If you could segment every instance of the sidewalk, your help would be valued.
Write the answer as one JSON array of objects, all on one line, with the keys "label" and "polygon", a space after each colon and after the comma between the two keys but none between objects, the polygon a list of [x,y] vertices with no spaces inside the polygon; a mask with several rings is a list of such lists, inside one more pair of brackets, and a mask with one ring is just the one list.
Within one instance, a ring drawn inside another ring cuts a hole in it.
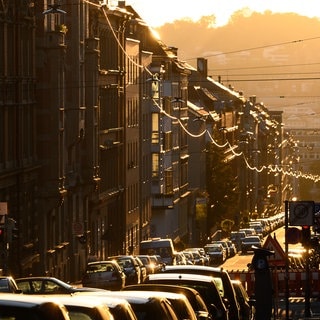
[{"label": "sidewalk", "polygon": [[[305,301],[304,297],[297,297],[293,298],[289,298],[289,312],[288,319],[293,320],[308,319],[312,319],[314,320],[318,319],[320,320],[320,301],[317,299],[311,299],[310,302],[310,311],[311,317],[305,317]],[[286,314],[286,305],[285,301],[282,299],[277,302],[277,312],[273,314],[273,319],[282,319],[280,320],[286,319],[287,315]]]}]

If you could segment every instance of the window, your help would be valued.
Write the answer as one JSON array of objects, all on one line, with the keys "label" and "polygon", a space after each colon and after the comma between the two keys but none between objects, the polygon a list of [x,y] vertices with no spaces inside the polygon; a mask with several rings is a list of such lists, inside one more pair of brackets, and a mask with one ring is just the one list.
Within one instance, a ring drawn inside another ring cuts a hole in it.
[{"label": "window", "polygon": [[165,194],[172,194],[173,192],[173,172],[171,168],[166,170],[165,171]]},{"label": "window", "polygon": [[172,148],[172,132],[170,131],[168,132],[164,132],[164,150],[167,151],[171,150]]},{"label": "window", "polygon": [[155,153],[153,153],[152,156],[152,178],[158,178],[159,176],[159,154]]},{"label": "window", "polygon": [[152,143],[154,144],[159,143],[159,114],[157,113],[152,113]]}]

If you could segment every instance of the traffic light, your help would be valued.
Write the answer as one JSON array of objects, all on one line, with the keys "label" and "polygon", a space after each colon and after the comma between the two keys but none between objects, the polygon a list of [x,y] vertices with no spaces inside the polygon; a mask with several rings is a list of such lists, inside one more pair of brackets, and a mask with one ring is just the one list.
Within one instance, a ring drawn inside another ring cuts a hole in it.
[{"label": "traffic light", "polygon": [[301,233],[301,244],[306,247],[308,247],[311,243],[311,231],[310,226],[302,226]]},{"label": "traffic light", "polygon": [[18,233],[19,231],[16,225],[16,221],[14,219],[10,218],[8,218],[7,225],[7,239],[9,243],[10,243],[15,240],[18,239]]}]

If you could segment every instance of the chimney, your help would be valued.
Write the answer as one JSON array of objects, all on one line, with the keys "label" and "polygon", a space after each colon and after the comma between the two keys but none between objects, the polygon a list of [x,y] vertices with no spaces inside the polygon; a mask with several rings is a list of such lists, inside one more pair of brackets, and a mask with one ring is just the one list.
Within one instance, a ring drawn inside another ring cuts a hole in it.
[{"label": "chimney", "polygon": [[249,97],[249,101],[254,105],[256,104],[256,96],[254,95]]},{"label": "chimney", "polygon": [[197,70],[202,76],[207,77],[208,75],[207,59],[203,58],[197,58]]},{"label": "chimney", "polygon": [[169,46],[170,51],[176,56],[178,55],[178,48],[176,47],[171,46],[170,48]]},{"label": "chimney", "polygon": [[125,8],[126,4],[126,1],[120,0],[118,2],[118,7],[121,8]]}]

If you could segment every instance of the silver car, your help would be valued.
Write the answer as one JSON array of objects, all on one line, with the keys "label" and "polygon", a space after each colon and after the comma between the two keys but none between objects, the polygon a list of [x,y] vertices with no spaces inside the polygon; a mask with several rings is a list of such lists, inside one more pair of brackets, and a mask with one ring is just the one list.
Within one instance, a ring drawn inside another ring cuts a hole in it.
[{"label": "silver car", "polygon": [[126,277],[122,269],[116,261],[97,261],[95,262],[88,263],[86,270],[82,279],[82,285],[86,287],[91,287],[104,289],[111,290],[118,290],[122,289],[125,285]]}]

